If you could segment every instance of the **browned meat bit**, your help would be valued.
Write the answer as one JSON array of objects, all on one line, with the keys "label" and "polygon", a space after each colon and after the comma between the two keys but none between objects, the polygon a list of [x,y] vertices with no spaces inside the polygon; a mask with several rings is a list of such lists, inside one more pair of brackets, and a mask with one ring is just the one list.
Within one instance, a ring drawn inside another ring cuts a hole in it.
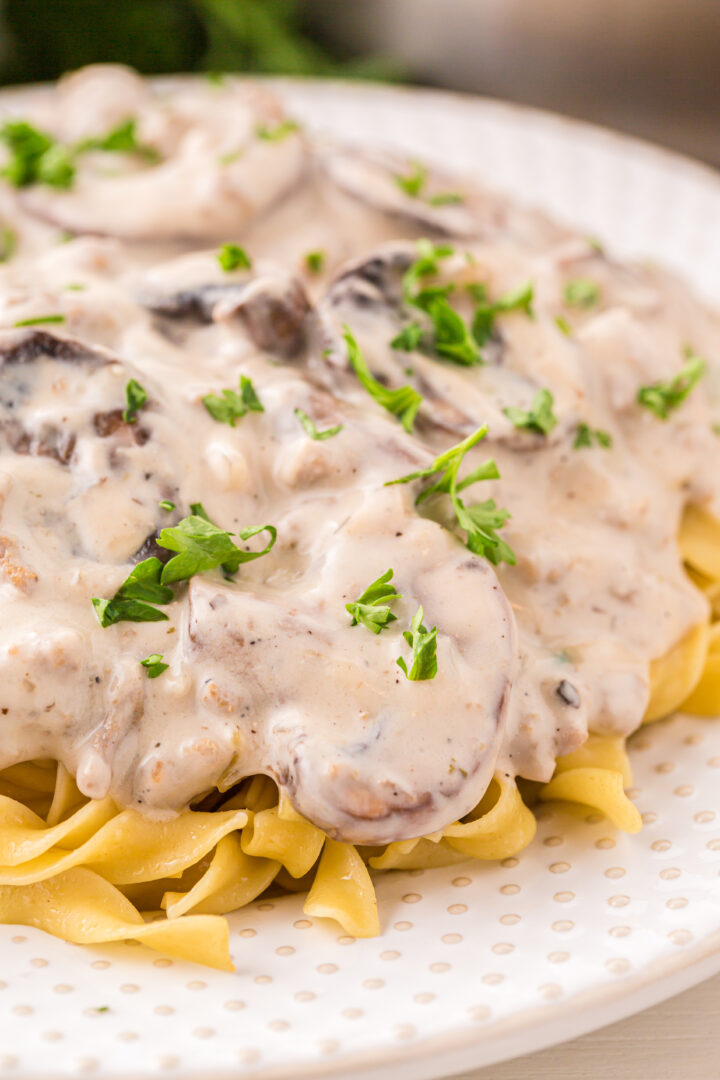
[{"label": "browned meat bit", "polygon": [[7,536],[0,536],[0,569],[9,582],[22,592],[27,593],[38,580],[37,574],[31,569],[23,565],[17,557],[17,543]]}]

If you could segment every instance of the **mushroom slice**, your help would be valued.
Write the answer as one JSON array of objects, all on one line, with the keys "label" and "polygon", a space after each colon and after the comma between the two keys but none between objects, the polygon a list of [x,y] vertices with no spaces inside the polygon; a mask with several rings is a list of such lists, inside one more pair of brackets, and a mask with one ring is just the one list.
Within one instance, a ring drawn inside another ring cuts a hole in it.
[{"label": "mushroom slice", "polygon": [[[424,834],[468,813],[478,803],[491,778],[504,727],[505,703],[515,664],[515,630],[511,610],[488,563],[468,555],[442,527],[416,516],[402,495],[388,489],[367,499],[307,570],[302,590],[289,595],[260,586],[254,592],[197,577],[190,583],[189,646],[205,708],[216,711],[218,701],[237,718],[240,739],[253,746],[253,762],[287,788],[298,811],[342,841],[371,844]],[[352,622],[344,607],[390,564],[396,570],[393,582],[404,599],[396,605],[397,621],[377,635]],[[437,676],[413,682],[402,673],[395,659],[410,654],[401,632],[422,604],[428,629],[438,625]]]},{"label": "mushroom slice", "polygon": [[[379,151],[360,151],[352,149],[330,149],[322,158],[325,174],[336,188],[351,199],[398,222],[418,235],[427,234],[446,237],[471,238],[482,233],[493,213],[493,204],[488,196],[481,197],[473,190],[457,186],[457,179],[448,177],[433,169],[427,169],[398,155]],[[418,178],[417,193],[409,194],[405,180],[414,175]]]},{"label": "mushroom slice", "polygon": [[229,324],[236,319],[257,348],[285,359],[294,359],[304,352],[313,324],[313,309],[302,284],[292,275],[270,264],[252,270],[240,270],[223,274],[214,253],[202,253],[186,256],[153,270],[140,285],[140,298],[145,307],[164,318],[192,325]]},{"label": "mushroom slice", "polygon": [[[67,191],[38,184],[21,193],[24,209],[71,232],[104,234],[134,240],[223,240],[234,236],[293,189],[305,174],[307,157],[306,145],[296,126],[285,124],[278,101],[268,91],[234,79],[219,88],[201,80],[176,85],[171,91],[150,88],[126,93],[126,106],[122,109],[123,86],[137,78],[126,70],[99,65],[77,73],[30,101],[24,118],[49,130],[65,145],[76,146],[80,140],[103,140],[124,121],[134,123],[135,150],[88,149],[76,156],[74,182]],[[84,111],[81,124],[79,117],[81,99]]]}]

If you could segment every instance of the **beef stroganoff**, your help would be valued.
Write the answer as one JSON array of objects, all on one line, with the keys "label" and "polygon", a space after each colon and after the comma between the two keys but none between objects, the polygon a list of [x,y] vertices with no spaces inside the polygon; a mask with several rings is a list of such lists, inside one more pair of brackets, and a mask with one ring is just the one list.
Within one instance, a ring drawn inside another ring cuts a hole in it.
[{"label": "beef stroganoff", "polygon": [[131,938],[168,953],[229,970],[228,927],[222,916],[269,890],[303,890],[308,914],[335,919],[355,937],[379,933],[373,872],[508,857],[533,840],[535,802],[558,799],[596,808],[629,833],[640,829],[624,742],[640,725],[681,708],[712,717],[720,708],[720,319],[659,268],[617,263],[595,240],[579,237],[469,182],[387,152],[351,149],[311,139],[264,88],[235,78],[158,88],[123,67],[82,69],[32,96],[0,125],[0,600],[0,922],[31,924],[80,944]]}]

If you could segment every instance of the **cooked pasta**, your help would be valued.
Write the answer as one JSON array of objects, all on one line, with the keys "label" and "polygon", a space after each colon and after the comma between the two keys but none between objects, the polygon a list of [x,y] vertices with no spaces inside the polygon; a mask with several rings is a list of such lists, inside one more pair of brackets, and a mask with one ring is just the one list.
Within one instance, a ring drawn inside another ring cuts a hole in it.
[{"label": "cooked pasta", "polygon": [[[720,320],[660,270],[621,265],[588,241],[473,185],[393,155],[314,143],[265,90],[231,78],[220,89],[199,83],[163,94],[126,68],[93,67],[29,98],[26,113],[0,128],[0,226],[16,230],[14,253],[0,269],[0,922],[26,924],[79,944],[134,940],[169,955],[231,971],[227,915],[267,894],[301,892],[306,914],[362,938],[382,932],[373,882],[380,873],[509,858],[532,844],[537,802],[591,808],[631,835],[643,824],[626,791],[633,785],[626,740],[642,725],[683,709],[708,717],[720,714],[720,503],[718,367]],[[66,164],[62,185],[51,182],[58,154]]]}]

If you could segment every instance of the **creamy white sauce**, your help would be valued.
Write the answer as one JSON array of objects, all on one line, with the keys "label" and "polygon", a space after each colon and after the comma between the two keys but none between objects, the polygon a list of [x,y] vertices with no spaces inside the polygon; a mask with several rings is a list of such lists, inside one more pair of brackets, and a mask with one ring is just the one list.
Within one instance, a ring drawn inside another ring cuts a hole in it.
[{"label": "creamy white sauce", "polygon": [[[104,133],[130,115],[165,162],[151,166],[126,155],[88,154],[69,193],[41,187],[0,192],[0,212],[19,231],[19,253],[0,269],[0,724],[0,768],[29,758],[57,757],[76,775],[82,791],[162,817],[256,772],[273,775],[305,816],[341,839],[377,843],[431,832],[470,811],[497,769],[540,781],[591,731],[628,734],[640,724],[648,697],[648,667],[706,615],[704,600],[683,573],[676,540],[679,517],[689,501],[720,511],[718,418],[720,323],[675,280],[655,269],[617,265],[584,241],[467,184],[431,176],[429,191],[463,190],[463,205],[434,207],[401,193],[392,175],[406,165],[311,145],[298,133],[276,142],[257,138],[256,129],[283,119],[277,104],[255,88],[198,86],[160,97],[125,69],[94,67],[35,98],[23,116],[67,142]],[[501,315],[483,366],[471,368],[391,350],[388,343],[411,316],[400,304],[400,277],[420,235],[444,235],[457,251],[442,264],[447,279],[484,282],[492,298],[531,280],[535,316]],[[98,625],[90,597],[111,597],[158,529],[175,523],[198,501],[228,531],[272,523],[279,537],[270,555],[241,566],[232,584],[212,570],[176,588],[168,622]],[[490,434],[466,459],[464,472],[493,455],[502,477],[467,490],[474,502],[492,497],[513,515],[501,533],[517,554],[518,566],[493,567],[463,547],[441,505],[414,508],[417,485],[382,486],[421,467],[485,422]],[[349,324],[376,376],[418,388],[425,399],[412,435],[369,397],[349,368],[340,333]],[[675,375],[688,343],[709,361],[709,373],[666,422],[636,404],[637,387]],[[398,593],[397,620],[377,636],[351,623],[344,607],[390,566]],[[438,675],[430,681],[408,682],[395,660],[410,653],[401,635],[420,604],[438,633]],[[226,426],[210,417],[200,398],[237,385],[241,373],[251,378],[265,409]],[[559,423],[547,437],[515,429],[502,410],[527,406],[543,386],[552,392]],[[584,312],[563,305],[564,285],[577,276],[591,278],[601,289],[601,302]],[[218,240],[241,241],[253,258],[253,270],[223,273],[214,254]],[[121,423],[126,381],[139,379],[150,395],[134,426]],[[612,434],[613,448],[572,449],[580,421]],[[293,413],[299,406],[321,427],[344,425],[331,440],[311,441]],[[151,681],[139,660],[161,652],[170,669]],[[13,330],[18,320],[58,313],[65,323]],[[315,248],[327,253],[323,275],[310,274],[302,256]],[[58,227],[84,234],[61,244]],[[555,324],[559,314],[573,326],[569,338]]]}]

